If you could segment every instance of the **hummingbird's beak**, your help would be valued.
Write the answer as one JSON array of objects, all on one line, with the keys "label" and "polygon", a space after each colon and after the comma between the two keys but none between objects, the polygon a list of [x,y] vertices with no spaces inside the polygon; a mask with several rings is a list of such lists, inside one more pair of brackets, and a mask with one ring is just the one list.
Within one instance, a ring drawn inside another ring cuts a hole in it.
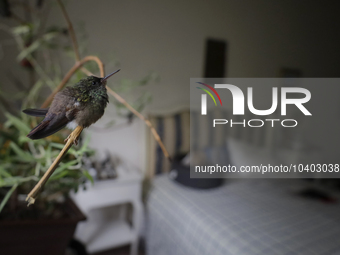
[{"label": "hummingbird's beak", "polygon": [[105,82],[106,80],[121,70],[119,69],[110,74],[101,79],[101,83]]}]

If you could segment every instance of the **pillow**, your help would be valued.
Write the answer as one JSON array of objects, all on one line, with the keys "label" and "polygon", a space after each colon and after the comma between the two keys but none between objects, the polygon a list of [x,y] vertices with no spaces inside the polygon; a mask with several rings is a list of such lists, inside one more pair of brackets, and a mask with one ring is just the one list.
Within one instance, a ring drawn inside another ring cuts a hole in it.
[{"label": "pillow", "polygon": [[185,186],[200,189],[206,189],[215,188],[220,186],[224,183],[222,178],[190,178],[190,166],[182,162],[182,160],[186,158],[184,154],[180,154],[176,156],[175,156],[173,162],[171,166],[172,171],[171,169],[169,176],[172,180]]},{"label": "pillow", "polygon": [[[265,165],[269,164],[273,166],[280,165],[281,163],[274,154],[273,150],[263,147],[256,146],[234,138],[228,138],[227,142],[229,147],[230,157],[231,160],[238,170],[242,166],[260,166],[261,164]],[[254,174],[250,173],[239,173],[239,177],[246,177]],[[273,174],[276,175],[278,174]]]}]

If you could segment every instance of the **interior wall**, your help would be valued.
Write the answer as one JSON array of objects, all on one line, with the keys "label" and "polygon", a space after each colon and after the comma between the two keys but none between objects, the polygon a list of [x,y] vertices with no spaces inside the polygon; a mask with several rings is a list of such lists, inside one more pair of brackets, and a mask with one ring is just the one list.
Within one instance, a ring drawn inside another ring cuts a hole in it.
[{"label": "interior wall", "polygon": [[[109,81],[109,85],[114,89],[115,81],[121,78],[139,78],[151,71],[158,73],[161,81],[148,87],[153,96],[153,100],[144,113],[173,109],[189,105],[189,78],[194,77],[201,77],[204,69],[204,41],[207,37],[220,38],[228,41],[227,73],[229,77],[277,77],[281,67],[289,67],[301,69],[304,77],[338,77],[340,53],[337,49],[340,41],[335,25],[339,23],[338,10],[339,4],[334,5],[327,1],[304,1],[284,0],[280,1],[262,0],[253,1],[249,0],[240,1],[236,0],[187,0],[159,1],[155,0],[143,1],[114,1],[106,0],[96,1],[85,0],[81,1],[68,1],[67,8],[72,20],[76,25],[83,20],[88,36],[88,53],[97,55],[106,63],[112,62],[113,56],[119,57],[121,72]],[[128,128],[105,133],[89,128],[87,132],[91,134],[91,146],[98,150],[99,158],[107,151],[121,156],[144,171],[146,154],[146,127],[141,121],[137,121]],[[59,8],[55,8],[50,12],[49,23],[64,23]],[[106,123],[115,115],[111,105],[109,111],[96,126]],[[106,72],[112,71],[113,66],[108,63]],[[65,68],[71,67],[72,61],[65,63]],[[7,64],[1,61],[1,69]]]}]

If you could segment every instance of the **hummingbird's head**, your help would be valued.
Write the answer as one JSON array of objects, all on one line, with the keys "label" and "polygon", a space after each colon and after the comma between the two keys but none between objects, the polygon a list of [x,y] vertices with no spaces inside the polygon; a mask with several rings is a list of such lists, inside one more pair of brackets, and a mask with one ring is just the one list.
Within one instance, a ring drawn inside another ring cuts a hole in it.
[{"label": "hummingbird's head", "polygon": [[107,79],[114,75],[116,73],[120,71],[120,69],[119,69],[114,72],[108,75],[103,78],[98,77],[94,76],[90,76],[86,78],[87,87],[88,86],[93,87],[104,86],[106,85]]},{"label": "hummingbird's head", "polygon": [[101,85],[102,85],[102,81],[101,83],[102,78],[94,76],[90,76],[86,78],[86,85],[89,87],[97,87]]}]

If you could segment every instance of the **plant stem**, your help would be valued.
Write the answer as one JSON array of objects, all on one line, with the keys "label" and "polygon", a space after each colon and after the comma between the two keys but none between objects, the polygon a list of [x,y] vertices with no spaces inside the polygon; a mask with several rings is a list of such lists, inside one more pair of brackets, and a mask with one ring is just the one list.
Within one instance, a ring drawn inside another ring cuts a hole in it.
[{"label": "plant stem", "polygon": [[[55,160],[49,168],[44,175],[27,196],[26,201],[28,201],[28,206],[34,203],[37,196],[39,192],[44,185],[52,174],[59,164],[63,156],[65,155],[72,145],[74,143],[77,141],[83,129],[81,126],[77,126],[75,130],[71,133],[67,140],[67,142]],[[95,61],[98,65],[100,70],[101,76],[104,76],[104,68],[103,64],[98,57],[94,56],[88,56],[83,59],[75,64],[65,76],[54,92],[48,97],[41,107],[44,108],[48,106],[52,100],[55,94],[65,86],[68,81],[75,72],[77,70],[85,63],[89,61]]]},{"label": "plant stem", "polygon": [[163,143],[161,140],[161,139],[157,132],[149,120],[147,119],[140,113],[136,110],[130,105],[126,102],[126,100],[119,95],[110,88],[107,85],[106,87],[109,93],[113,96],[128,109],[139,118],[145,122],[145,123],[150,129],[154,137],[158,143],[163,152],[164,155],[171,161],[171,160],[170,156]]},{"label": "plant stem", "polygon": [[80,61],[80,57],[78,45],[76,38],[74,29],[71,21],[61,0],[57,0],[58,4],[59,4],[62,11],[64,17],[67,23],[68,27],[68,28],[72,42],[74,50],[76,61]]},{"label": "plant stem", "polygon": [[[119,95],[107,86],[106,87],[107,89],[112,96],[113,96],[121,103],[140,119],[144,121],[149,128],[150,128],[153,135],[159,144],[165,156],[171,161],[171,159],[169,155],[157,132],[154,128],[149,120],[148,120],[131,106]],[[66,10],[61,0],[57,0],[59,4],[65,19],[68,25],[68,28],[73,45],[75,56],[77,62],[80,60],[79,53],[78,43],[77,42],[75,32],[72,23]],[[45,104],[48,99],[50,103],[55,93],[53,93],[45,102],[45,103],[42,105],[46,107],[49,103]],[[103,64],[99,58],[97,62],[97,63],[100,69],[103,67]],[[89,71],[85,68],[80,69],[86,74],[88,75]],[[66,84],[61,83],[58,87],[61,85],[61,88],[55,90],[58,91]],[[104,71],[102,72],[101,70],[101,77],[104,77]]]},{"label": "plant stem", "polygon": [[[79,68],[88,75],[91,74],[87,69],[82,67],[86,62],[91,61],[95,61],[100,69],[100,73],[101,77],[104,77],[104,66],[102,62],[98,57],[94,56],[88,56],[80,60],[80,58],[77,41],[73,27],[65,8],[61,0],[57,0],[60,6],[64,16],[67,23],[73,46],[75,54],[76,62],[75,64],[64,77],[63,79],[57,87],[53,92],[45,101],[40,108],[46,108],[51,102],[56,93],[58,93],[66,84],[72,76]],[[67,152],[74,142],[75,143],[77,141],[83,129],[81,126],[77,126],[67,139],[67,142],[57,157],[49,168],[44,175],[27,196],[26,201],[28,201],[28,206],[34,203],[37,196],[39,192],[52,174],[59,164],[62,158]],[[128,109],[139,118],[144,121],[151,131],[156,140],[159,144],[165,156],[170,160],[171,160],[170,156],[156,131],[149,120],[148,120],[131,106],[119,95],[106,85],[106,87],[109,93],[113,96]]]},{"label": "plant stem", "polygon": [[16,185],[15,183],[7,193],[3,200],[1,201],[0,206],[0,213],[4,207],[11,196],[12,194],[18,186],[18,183],[16,183]]},{"label": "plant stem", "polygon": [[75,130],[72,132],[68,138],[67,142],[64,147],[59,154],[52,164],[40,180],[31,191],[27,196],[26,201],[28,201],[28,206],[32,204],[34,204],[36,198],[39,192],[52,174],[59,164],[62,158],[67,152],[72,145],[72,144],[76,142],[81,133],[83,129],[83,127],[79,126],[77,126]]},{"label": "plant stem", "polygon": [[[83,59],[75,64],[69,71],[65,76],[61,82],[57,87],[53,93],[48,97],[42,105],[41,108],[46,108],[51,102],[56,93],[62,89],[66,84],[67,82],[78,68],[79,68],[85,63],[89,61],[94,61],[98,64],[100,71],[101,78],[102,77],[104,77],[104,66],[102,62],[98,57],[94,56],[88,56]],[[148,120],[141,114],[137,111],[130,105],[126,102],[126,100],[119,95],[110,88],[111,87],[106,86],[107,89],[109,93],[113,96],[128,109],[139,118],[144,121],[149,128],[150,128],[152,133],[156,140],[159,144],[165,156],[170,160],[171,160],[170,156],[160,138],[157,132],[149,120]]]},{"label": "plant stem", "polygon": [[[78,62],[80,61],[80,57],[79,48],[76,37],[72,22],[71,21],[67,12],[64,5],[61,0],[57,0],[60,7],[62,11],[64,17],[67,23],[69,32],[71,39],[75,55],[76,62]],[[87,76],[92,75],[92,73],[85,68],[81,68],[81,69]],[[101,76],[104,77],[104,75]]]},{"label": "plant stem", "polygon": [[76,62],[75,64],[69,71],[57,87],[53,92],[45,101],[42,105],[41,108],[46,108],[51,102],[56,93],[57,93],[65,86],[68,81],[77,70],[88,61],[94,61],[97,63],[100,70],[100,74],[103,78],[104,76],[104,66],[102,62],[98,57],[94,56],[88,56],[86,57],[80,61]]}]

